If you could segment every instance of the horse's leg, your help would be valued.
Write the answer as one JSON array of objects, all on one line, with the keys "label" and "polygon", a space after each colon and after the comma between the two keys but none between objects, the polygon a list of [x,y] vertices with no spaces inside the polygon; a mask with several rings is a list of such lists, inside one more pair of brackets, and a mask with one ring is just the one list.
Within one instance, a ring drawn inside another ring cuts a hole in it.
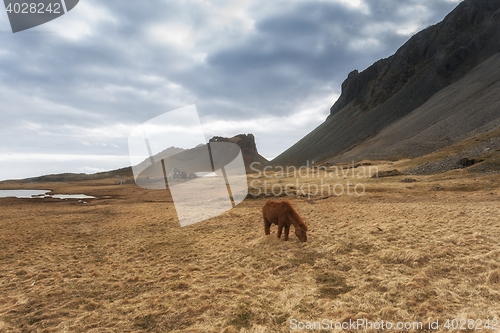
[{"label": "horse's leg", "polygon": [[282,221],[279,221],[278,224],[278,229],[277,238],[281,238],[281,236],[284,224],[283,225]]},{"label": "horse's leg", "polygon": [[264,223],[265,235],[269,235],[270,233],[270,228],[271,224],[268,219],[267,219],[265,215],[263,216],[264,218]]},{"label": "horse's leg", "polygon": [[288,241],[289,233],[290,229],[290,225],[286,224],[284,225],[285,231],[284,240],[287,241]]}]

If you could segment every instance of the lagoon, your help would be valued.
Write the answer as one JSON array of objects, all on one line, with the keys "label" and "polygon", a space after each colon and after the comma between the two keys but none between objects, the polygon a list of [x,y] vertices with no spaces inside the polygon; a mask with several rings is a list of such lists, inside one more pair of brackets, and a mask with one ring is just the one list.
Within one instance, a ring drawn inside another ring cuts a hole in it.
[{"label": "lagoon", "polygon": [[68,199],[92,199],[96,197],[80,194],[49,194],[50,190],[41,190],[23,189],[21,190],[0,190],[0,198],[14,197],[17,198],[39,198],[37,199],[45,198]]}]

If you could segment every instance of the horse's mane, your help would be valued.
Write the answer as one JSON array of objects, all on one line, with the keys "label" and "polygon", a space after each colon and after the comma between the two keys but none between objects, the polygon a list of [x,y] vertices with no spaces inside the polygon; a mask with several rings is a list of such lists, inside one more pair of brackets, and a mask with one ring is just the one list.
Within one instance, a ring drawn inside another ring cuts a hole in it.
[{"label": "horse's mane", "polygon": [[298,213],[294,208],[291,203],[287,200],[283,200],[282,203],[286,205],[288,209],[286,211],[287,215],[289,219],[295,227],[298,227],[305,231],[308,231],[308,227],[306,223],[304,222]]}]

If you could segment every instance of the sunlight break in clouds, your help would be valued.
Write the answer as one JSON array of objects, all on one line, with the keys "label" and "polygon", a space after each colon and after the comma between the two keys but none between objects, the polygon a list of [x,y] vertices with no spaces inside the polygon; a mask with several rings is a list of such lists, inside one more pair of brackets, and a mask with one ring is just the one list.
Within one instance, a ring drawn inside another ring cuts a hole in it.
[{"label": "sunlight break in clouds", "polygon": [[366,14],[370,13],[369,12],[368,6],[366,4],[363,0],[334,0],[334,1],[350,8],[356,9]]},{"label": "sunlight break in clouds", "polygon": [[195,45],[196,41],[196,35],[188,25],[183,25],[173,23],[175,24],[161,24],[152,26],[149,31],[154,42],[164,43],[170,46],[186,51],[191,51]]},{"label": "sunlight break in clouds", "polygon": [[96,32],[101,24],[106,23],[110,23],[113,25],[119,24],[117,21],[108,9],[101,5],[101,3],[90,0],[80,1],[76,9],[61,17],[56,20],[50,22],[48,27],[56,31],[58,35],[72,42],[76,42],[96,34]]}]

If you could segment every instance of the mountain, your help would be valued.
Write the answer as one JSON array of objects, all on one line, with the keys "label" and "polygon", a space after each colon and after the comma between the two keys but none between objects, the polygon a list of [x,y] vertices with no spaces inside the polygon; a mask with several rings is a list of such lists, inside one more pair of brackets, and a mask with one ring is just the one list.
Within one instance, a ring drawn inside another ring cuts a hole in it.
[{"label": "mountain", "polygon": [[498,109],[500,101],[500,54],[500,0],[464,0],[441,22],[418,33],[411,38],[392,56],[378,61],[362,72],[352,71],[343,83],[341,96],[334,104],[326,121],[294,145],[270,162],[275,165],[304,165],[308,161],[329,161],[333,162],[357,160],[368,158],[394,158],[424,155],[439,148],[500,125],[500,113]]},{"label": "mountain", "polygon": [[[36,183],[41,182],[65,182],[91,180],[110,178],[118,178],[117,183],[121,183],[124,179],[131,179],[133,175],[132,167],[125,167],[120,169],[90,174],[78,173],[80,174],[69,173],[45,175],[41,176],[24,179],[23,181]],[[185,170],[189,173],[199,171],[197,168],[205,163],[198,162],[200,156],[204,156],[206,144],[201,144],[191,149],[185,149],[172,146],[164,150],[153,156],[154,161],[158,161],[163,159],[175,164],[177,160],[180,163],[185,164],[186,160],[192,161],[192,170],[190,166]],[[216,136],[209,140],[209,142],[229,142],[237,144],[240,148],[246,168],[249,170],[250,163],[257,162],[261,165],[269,162],[258,153],[254,135],[252,134],[240,134],[230,138]],[[160,164],[156,163],[153,168],[150,165],[150,159],[148,158],[134,167],[138,170],[145,170],[141,173],[144,177],[156,175],[164,173],[159,173],[157,168]],[[227,159],[240,152],[234,151],[226,154]],[[229,161],[220,161],[220,163],[231,162]]]},{"label": "mountain", "polygon": [[[187,150],[185,149],[172,146],[152,156],[153,161],[159,161],[170,157],[183,152]],[[150,168],[151,164],[152,164],[151,159],[152,158],[146,158],[145,160],[138,164],[134,166],[134,168],[137,173],[137,170],[145,170],[150,169],[148,170],[154,169],[155,171],[153,172],[157,173],[157,170],[154,168]],[[132,167],[130,170],[130,176],[132,176]]]},{"label": "mountain", "polygon": [[255,141],[255,138],[253,134],[240,134],[231,138],[227,138],[216,136],[209,140],[209,142],[228,142],[237,144],[241,149],[245,165],[248,171],[250,165],[254,162],[257,162],[256,167],[257,167],[268,162],[267,159],[262,156],[258,153]]},{"label": "mountain", "polygon": [[[150,159],[148,158],[141,163],[133,167],[135,175],[140,174],[140,176],[136,177],[136,182],[140,183],[149,184],[153,180],[163,179],[167,174],[174,173],[178,173],[185,177],[197,172],[209,172],[220,169],[235,160],[237,156],[241,152],[246,170],[249,172],[251,163],[256,162],[261,165],[268,161],[258,153],[253,134],[241,134],[231,138],[226,138],[217,136],[210,139],[208,144],[201,144],[193,148],[182,150],[176,153],[171,154],[167,151],[164,151]],[[231,146],[226,143],[233,143]]]}]

